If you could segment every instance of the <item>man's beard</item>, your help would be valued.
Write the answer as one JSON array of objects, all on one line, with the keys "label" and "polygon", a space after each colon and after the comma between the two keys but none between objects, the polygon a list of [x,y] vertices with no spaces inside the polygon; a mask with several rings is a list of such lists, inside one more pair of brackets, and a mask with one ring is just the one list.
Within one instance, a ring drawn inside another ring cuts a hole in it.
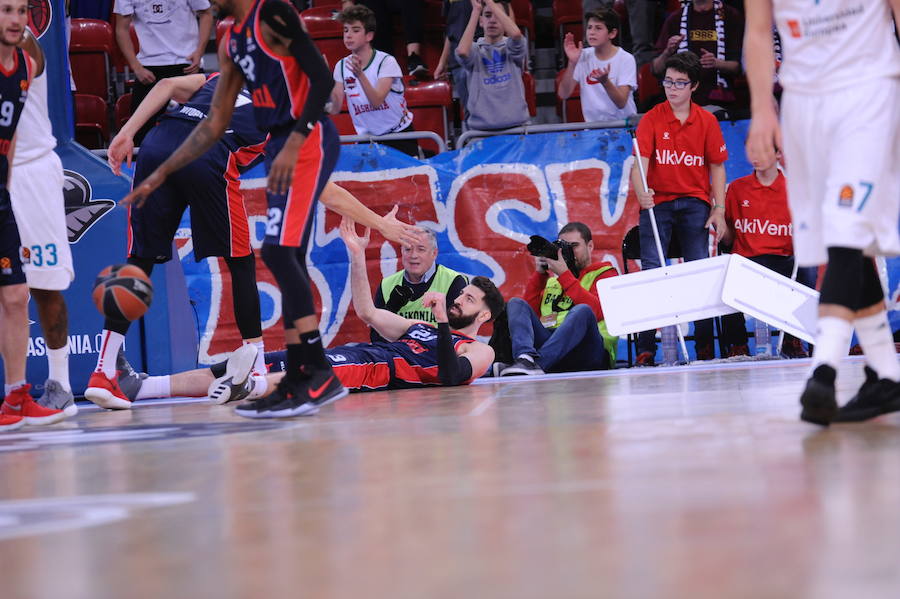
[{"label": "man's beard", "polygon": [[477,317],[477,314],[467,315],[463,314],[461,311],[457,313],[451,310],[448,314],[448,323],[451,328],[455,330],[460,330],[467,327],[473,323]]}]

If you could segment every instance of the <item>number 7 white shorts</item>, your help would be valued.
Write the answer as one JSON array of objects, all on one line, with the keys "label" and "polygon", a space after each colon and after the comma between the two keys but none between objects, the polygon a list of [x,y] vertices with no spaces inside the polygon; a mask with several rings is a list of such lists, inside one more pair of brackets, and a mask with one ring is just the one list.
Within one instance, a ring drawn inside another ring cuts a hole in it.
[{"label": "number 7 white shorts", "polygon": [[821,264],[827,261],[827,247],[844,247],[864,250],[867,255],[900,255],[900,236],[898,230],[900,211],[900,78],[875,78],[838,91],[819,95],[785,91],[782,100],[782,130],[789,203],[793,221],[793,239],[796,257],[801,266]]},{"label": "number 7 white shorts", "polygon": [[61,161],[55,152],[50,152],[46,155],[13,167],[11,175],[10,194],[15,217],[23,248],[28,248],[30,261],[23,266],[28,286],[35,289],[52,290],[66,290],[74,277],[72,257],[68,239],[63,191],[64,176]]}]

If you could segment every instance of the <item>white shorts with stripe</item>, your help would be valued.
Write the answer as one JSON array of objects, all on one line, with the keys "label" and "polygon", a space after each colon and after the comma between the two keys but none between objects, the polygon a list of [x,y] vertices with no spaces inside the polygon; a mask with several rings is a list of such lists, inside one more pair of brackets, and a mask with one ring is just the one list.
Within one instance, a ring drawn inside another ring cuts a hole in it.
[{"label": "white shorts with stripe", "polygon": [[782,129],[789,202],[793,221],[793,237],[795,254],[801,267],[826,263],[828,246],[861,249],[868,255],[900,255],[900,236],[898,232],[900,210],[900,78],[877,78],[829,94],[810,94],[785,91],[782,100]]},{"label": "white shorts with stripe", "polygon": [[47,290],[66,290],[74,277],[74,269],[68,238],[63,190],[64,176],[61,161],[54,151],[25,163],[14,166],[11,175],[10,191],[12,204],[23,247],[29,250],[31,261],[23,266],[29,288]]}]

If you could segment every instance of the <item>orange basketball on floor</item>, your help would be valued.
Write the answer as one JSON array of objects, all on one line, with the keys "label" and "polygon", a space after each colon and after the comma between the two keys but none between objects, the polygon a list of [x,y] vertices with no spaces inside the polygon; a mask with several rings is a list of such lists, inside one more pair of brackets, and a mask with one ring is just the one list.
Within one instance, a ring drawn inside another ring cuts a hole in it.
[{"label": "orange basketball on floor", "polygon": [[92,294],[93,301],[101,314],[110,319],[132,321],[143,316],[149,307],[153,296],[153,289],[151,281],[143,270],[136,266],[127,264],[105,267],[97,276]]}]

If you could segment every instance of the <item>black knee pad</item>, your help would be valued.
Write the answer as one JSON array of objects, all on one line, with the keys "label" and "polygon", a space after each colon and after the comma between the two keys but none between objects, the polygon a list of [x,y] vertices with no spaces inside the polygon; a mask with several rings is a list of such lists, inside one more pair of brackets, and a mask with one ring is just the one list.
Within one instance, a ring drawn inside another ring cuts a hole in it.
[{"label": "black knee pad", "polygon": [[255,258],[252,254],[248,256],[235,258],[224,258],[231,274],[232,296],[236,323],[243,339],[250,339],[262,336],[260,317],[260,303],[255,274]]},{"label": "black knee pad", "polygon": [[861,250],[841,247],[828,247],[828,262],[820,291],[820,304],[827,304],[843,306],[853,311],[860,309],[863,280],[863,268],[865,260]]},{"label": "black knee pad", "polygon": [[878,275],[874,259],[870,258],[864,258],[863,262],[862,283],[859,309],[867,308],[875,305],[881,302],[884,298],[884,292],[879,275]]}]

